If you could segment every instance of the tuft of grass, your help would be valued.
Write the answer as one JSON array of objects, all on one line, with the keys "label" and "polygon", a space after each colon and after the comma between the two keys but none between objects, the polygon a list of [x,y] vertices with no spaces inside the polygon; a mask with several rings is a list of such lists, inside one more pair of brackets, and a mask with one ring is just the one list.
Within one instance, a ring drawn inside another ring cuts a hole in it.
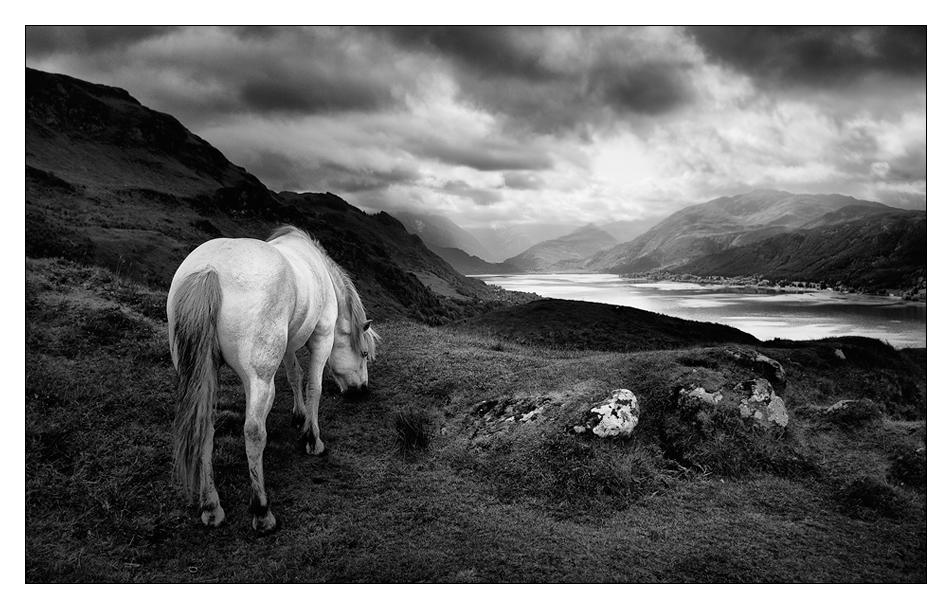
[{"label": "tuft of grass", "polygon": [[428,449],[430,445],[430,439],[433,425],[431,417],[423,408],[413,406],[401,405],[393,414],[393,425],[396,435],[397,448],[405,455],[412,455]]},{"label": "tuft of grass", "polygon": [[862,520],[873,520],[877,517],[882,516],[889,518],[896,518],[903,513],[904,502],[895,489],[887,483],[867,476],[863,476],[849,481],[836,488],[835,496],[842,506],[846,514]]},{"label": "tuft of grass", "polygon": [[927,482],[926,451],[923,447],[901,446],[895,449],[891,456],[890,475],[899,485],[907,485],[918,490],[925,490]]}]

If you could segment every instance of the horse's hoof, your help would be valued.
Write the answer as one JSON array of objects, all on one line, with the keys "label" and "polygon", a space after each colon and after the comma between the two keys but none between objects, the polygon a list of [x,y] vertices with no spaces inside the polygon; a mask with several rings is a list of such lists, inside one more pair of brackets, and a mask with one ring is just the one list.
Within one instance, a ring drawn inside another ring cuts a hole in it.
[{"label": "horse's hoof", "polygon": [[272,512],[268,509],[267,515],[260,517],[256,516],[253,518],[252,527],[258,535],[267,535],[276,532],[279,528],[277,519],[274,516]]},{"label": "horse's hoof", "polygon": [[219,527],[223,522],[225,518],[224,510],[219,504],[215,509],[201,512],[201,521],[206,527],[213,528]]},{"label": "horse's hoof", "polygon": [[316,456],[326,456],[328,451],[326,447],[322,441],[318,438],[312,443],[310,440],[306,441],[306,450],[309,455]]}]

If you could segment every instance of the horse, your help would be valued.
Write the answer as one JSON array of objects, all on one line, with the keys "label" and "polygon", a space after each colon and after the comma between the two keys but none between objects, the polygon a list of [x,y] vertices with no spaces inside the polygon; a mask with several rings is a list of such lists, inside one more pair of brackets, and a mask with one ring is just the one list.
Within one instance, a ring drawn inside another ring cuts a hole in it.
[{"label": "horse", "polygon": [[[263,455],[267,438],[266,420],[275,396],[274,376],[282,360],[293,392],[293,415],[302,419],[306,451],[313,456],[325,453],[317,419],[325,365],[345,396],[368,392],[368,362],[373,361],[379,336],[373,329],[352,280],[306,232],[288,225],[275,230],[267,240],[219,238],[203,243],[188,255],[176,271],[169,290],[167,308],[170,353],[178,380],[173,440],[174,472],[191,502],[197,498],[204,526],[219,527],[225,519],[213,478],[212,461],[215,410],[220,366],[224,362],[241,378],[246,400],[244,435],[252,491],[250,503],[253,529],[263,534],[275,530],[277,522],[271,510],[264,484]],[[302,370],[295,353],[306,345],[310,354],[307,397],[302,393]]]}]

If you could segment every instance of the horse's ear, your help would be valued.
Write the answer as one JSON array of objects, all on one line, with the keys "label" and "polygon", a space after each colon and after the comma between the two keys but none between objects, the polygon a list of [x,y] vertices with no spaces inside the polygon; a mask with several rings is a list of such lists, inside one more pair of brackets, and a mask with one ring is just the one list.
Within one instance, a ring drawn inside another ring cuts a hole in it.
[{"label": "horse's ear", "polygon": [[365,332],[369,330],[371,326],[372,322],[372,320],[367,320],[364,325],[363,327],[363,331]]}]

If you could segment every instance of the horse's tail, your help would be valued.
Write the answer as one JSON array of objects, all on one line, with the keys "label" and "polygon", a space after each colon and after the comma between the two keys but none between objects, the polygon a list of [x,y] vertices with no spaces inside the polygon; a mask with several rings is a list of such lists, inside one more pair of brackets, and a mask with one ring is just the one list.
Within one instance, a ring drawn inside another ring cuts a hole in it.
[{"label": "horse's tail", "polygon": [[174,470],[176,476],[183,486],[190,500],[197,494],[200,486],[200,463],[203,447],[214,436],[213,420],[219,380],[218,375],[221,358],[217,327],[222,298],[219,276],[214,270],[208,269],[185,277],[174,296],[170,306],[172,333],[170,338],[173,362],[178,373],[178,385],[173,444]]}]

